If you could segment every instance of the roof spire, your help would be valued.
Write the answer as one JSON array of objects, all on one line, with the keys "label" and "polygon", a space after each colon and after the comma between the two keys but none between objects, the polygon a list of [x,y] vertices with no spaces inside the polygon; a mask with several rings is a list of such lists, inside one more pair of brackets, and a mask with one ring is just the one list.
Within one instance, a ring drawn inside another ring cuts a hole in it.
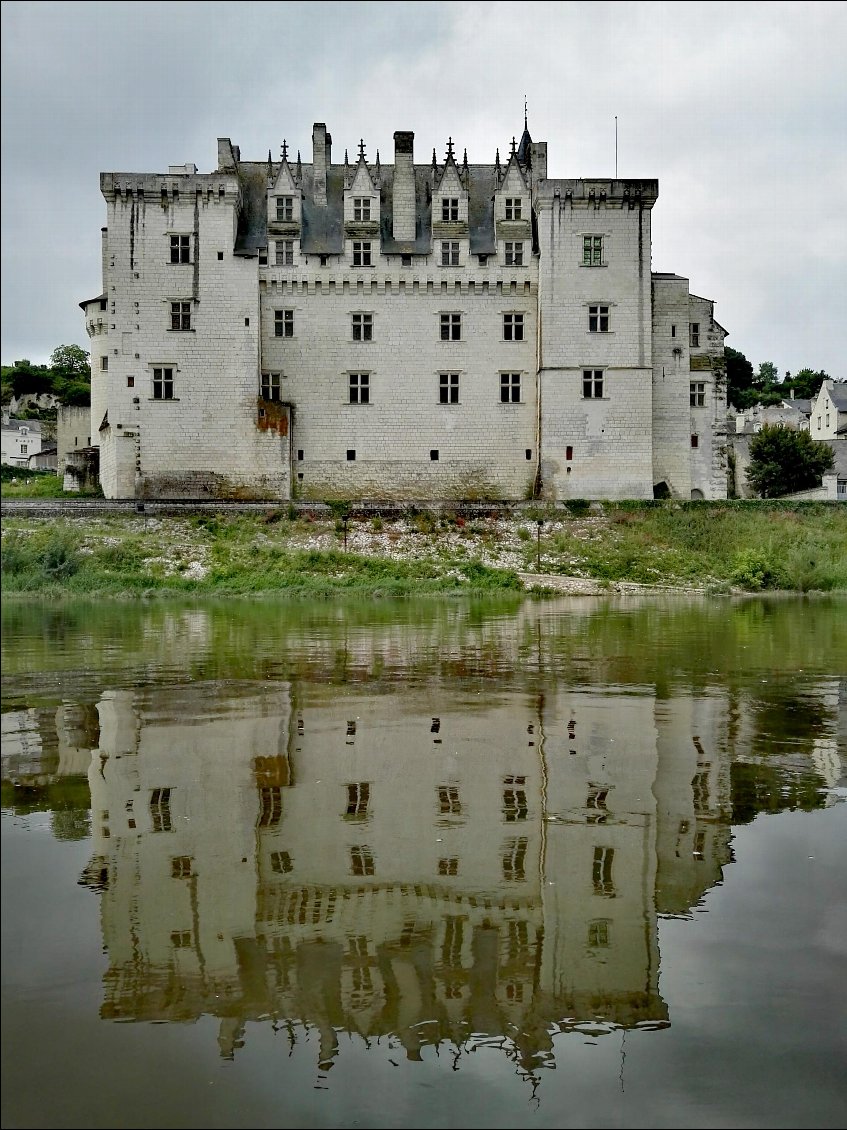
[{"label": "roof spire", "polygon": [[451,135],[448,139],[447,154],[445,159],[450,160],[453,156],[453,144]]},{"label": "roof spire", "polygon": [[365,160],[365,152],[364,141],[360,137],[359,150],[359,160]]},{"label": "roof spire", "polygon": [[514,156],[516,155],[516,140],[513,134],[511,145],[511,155]]},{"label": "roof spire", "polygon": [[527,130],[528,128],[528,121],[527,112],[528,114],[527,99],[525,95],[524,116],[524,129]]},{"label": "roof spire", "polygon": [[496,180],[499,187],[501,177],[501,166],[500,161],[499,146],[496,150],[495,165],[495,172]]},{"label": "roof spire", "polygon": [[302,168],[301,155],[298,149],[297,156],[296,172],[298,183],[302,178]]},{"label": "roof spire", "polygon": [[283,162],[287,161],[288,151],[287,141],[288,140],[284,139],[282,145],[282,158]]}]

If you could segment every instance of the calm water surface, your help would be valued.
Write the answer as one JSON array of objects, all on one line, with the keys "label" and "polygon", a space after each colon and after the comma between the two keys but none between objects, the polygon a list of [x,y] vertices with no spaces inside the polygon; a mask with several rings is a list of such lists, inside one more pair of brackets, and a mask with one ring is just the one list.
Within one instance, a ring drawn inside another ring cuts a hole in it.
[{"label": "calm water surface", "polygon": [[2,646],[2,1119],[4,1127],[838,1127],[847,1124],[847,601],[836,599],[701,599],[608,597],[501,603],[445,602],[295,605],[276,602],[4,607]]}]

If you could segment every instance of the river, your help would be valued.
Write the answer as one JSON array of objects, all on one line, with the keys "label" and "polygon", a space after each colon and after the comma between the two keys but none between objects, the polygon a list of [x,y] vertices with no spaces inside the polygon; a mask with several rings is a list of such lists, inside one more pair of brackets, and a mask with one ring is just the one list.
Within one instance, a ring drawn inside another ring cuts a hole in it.
[{"label": "river", "polygon": [[847,1110],[847,748],[847,601],[842,597],[616,597],[296,603],[274,601],[4,604],[2,647],[2,1110],[4,1127],[839,1127]]}]

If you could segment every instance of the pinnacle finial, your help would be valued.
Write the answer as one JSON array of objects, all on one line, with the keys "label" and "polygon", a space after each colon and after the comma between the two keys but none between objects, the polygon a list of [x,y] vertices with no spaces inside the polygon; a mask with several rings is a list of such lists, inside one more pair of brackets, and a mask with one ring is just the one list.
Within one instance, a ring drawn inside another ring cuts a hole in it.
[{"label": "pinnacle finial", "polygon": [[288,152],[287,140],[284,138],[282,145],[282,158],[283,162],[287,160]]},{"label": "pinnacle finial", "polygon": [[524,116],[524,124],[525,130],[528,130],[528,108],[527,99],[525,95]]},{"label": "pinnacle finial", "polygon": [[359,148],[359,160],[365,160],[365,152],[364,141],[360,137]]},{"label": "pinnacle finial", "polygon": [[453,158],[453,146],[452,137],[448,137],[447,156],[447,160]]},{"label": "pinnacle finial", "polygon": [[514,135],[511,142],[511,155],[515,156],[516,152],[516,140]]}]

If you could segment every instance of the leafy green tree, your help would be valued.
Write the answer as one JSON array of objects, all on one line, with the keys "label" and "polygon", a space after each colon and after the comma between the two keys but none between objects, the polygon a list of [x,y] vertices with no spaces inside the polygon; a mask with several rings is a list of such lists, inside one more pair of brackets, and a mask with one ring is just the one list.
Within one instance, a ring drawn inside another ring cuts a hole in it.
[{"label": "leafy green tree", "polygon": [[781,425],[765,425],[750,441],[751,461],[746,473],[748,481],[762,498],[773,498],[819,486],[822,475],[834,465],[834,453],[827,443],[813,440],[809,432],[794,429]]},{"label": "leafy green tree", "polygon": [[50,360],[53,370],[63,374],[73,375],[90,379],[89,353],[77,345],[62,345],[53,350]]},{"label": "leafy green tree", "polygon": [[823,370],[816,372],[809,368],[804,368],[792,376],[786,374],[786,384],[790,384],[792,391],[792,396],[795,398],[812,400],[816,397],[824,381],[832,378]]},{"label": "leafy green tree", "polygon": [[15,362],[8,378],[15,396],[20,397],[27,394],[34,394],[51,393],[53,389],[52,375],[48,367],[33,365],[27,358]]},{"label": "leafy green tree", "polygon": [[725,347],[727,390],[728,400],[732,406],[739,410],[746,408],[757,402],[757,394],[754,388],[754,376],[753,367],[744,354],[729,347]]}]

